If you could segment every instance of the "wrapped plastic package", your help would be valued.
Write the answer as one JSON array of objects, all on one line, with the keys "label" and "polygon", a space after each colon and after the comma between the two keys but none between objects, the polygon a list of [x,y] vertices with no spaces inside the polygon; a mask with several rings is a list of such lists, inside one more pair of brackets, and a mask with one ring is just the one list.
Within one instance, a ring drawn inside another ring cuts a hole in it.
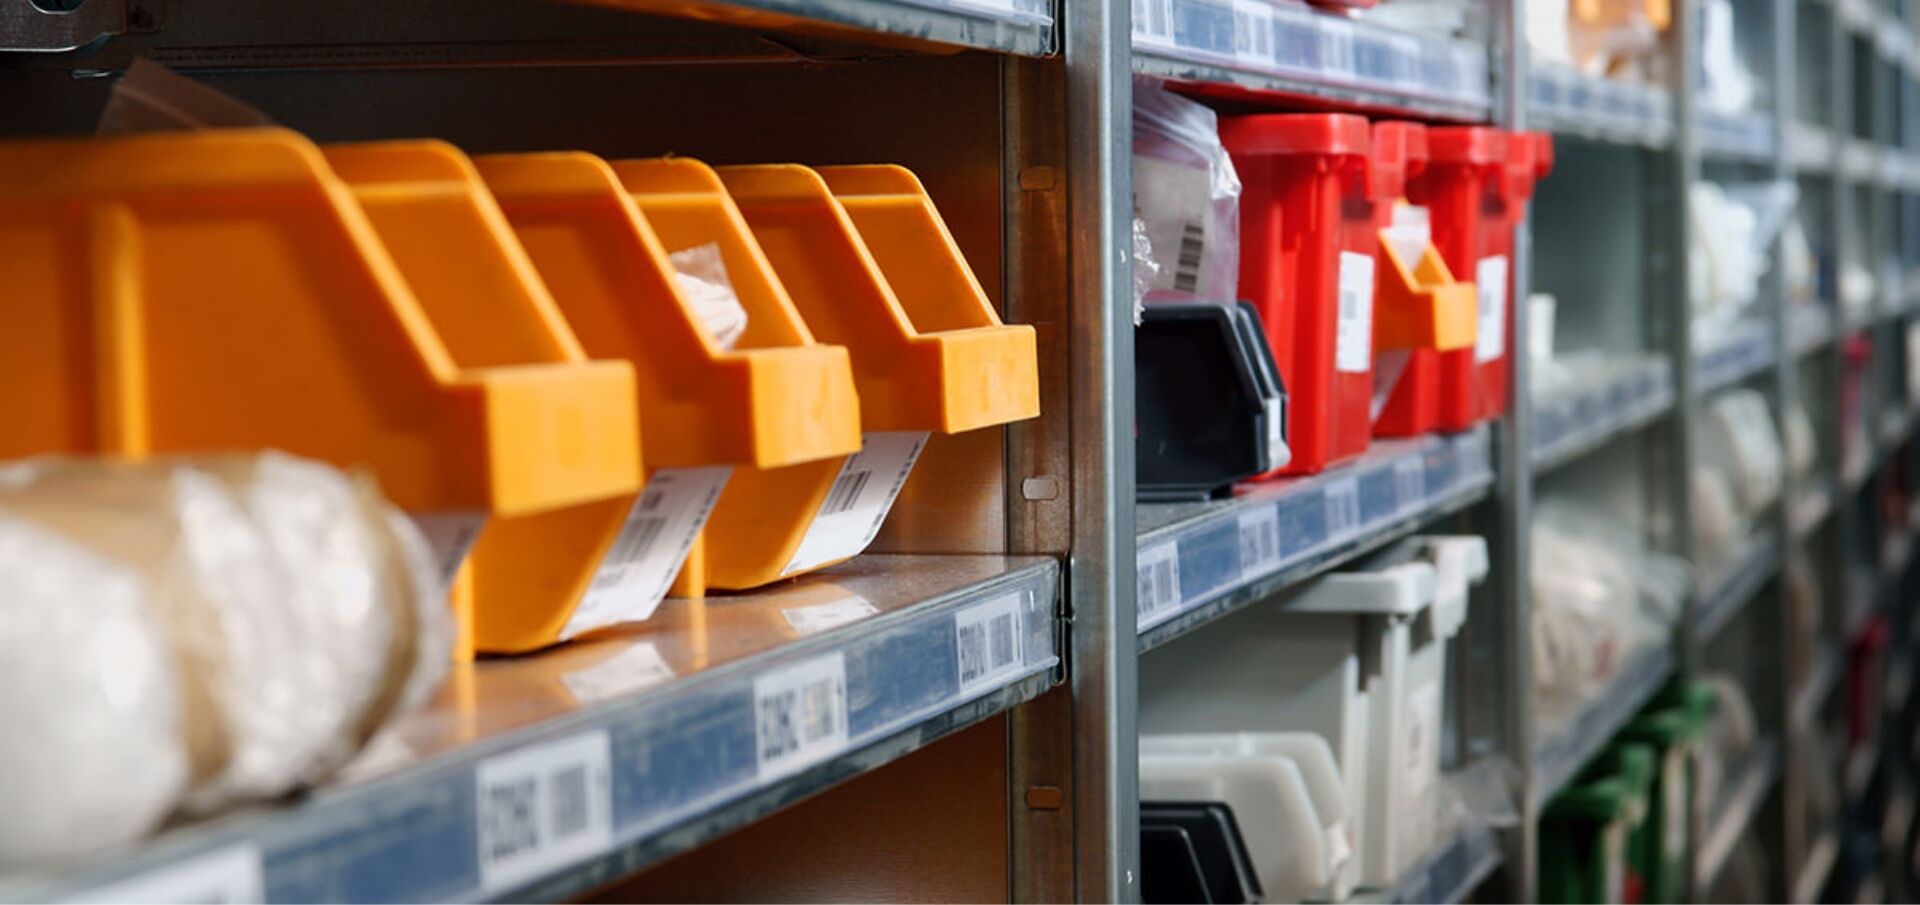
[{"label": "wrapped plastic package", "polygon": [[285,455],[271,453],[132,461],[46,458],[0,468],[0,717],[11,730],[0,738],[0,799],[9,803],[9,820],[0,821],[0,862],[38,861],[76,855],[140,837],[177,811],[204,812],[243,800],[277,796],[323,781],[348,760],[390,715],[423,699],[443,679],[451,648],[450,615],[427,546],[412,523],[382,499],[370,480]]},{"label": "wrapped plastic package", "polygon": [[1682,599],[1691,586],[1690,572],[1683,561],[1647,550],[1635,533],[1597,513],[1562,501],[1547,501],[1537,509],[1532,529],[1533,559],[1531,580],[1534,600],[1533,641],[1536,686],[1546,694],[1582,696],[1607,682],[1641,645],[1659,642],[1677,617]]},{"label": "wrapped plastic package", "polygon": [[1703,263],[1690,271],[1690,299],[1697,321],[1695,336],[1706,340],[1740,319],[1758,295],[1759,283],[1769,267],[1771,242],[1786,222],[1797,199],[1797,186],[1789,180],[1725,186],[1701,180],[1690,189],[1690,240],[1695,260]]},{"label": "wrapped plastic package", "polygon": [[1166,90],[1156,79],[1135,78],[1133,128],[1135,209],[1159,267],[1145,300],[1234,302],[1238,298],[1240,180],[1219,138],[1217,117],[1212,109]]}]

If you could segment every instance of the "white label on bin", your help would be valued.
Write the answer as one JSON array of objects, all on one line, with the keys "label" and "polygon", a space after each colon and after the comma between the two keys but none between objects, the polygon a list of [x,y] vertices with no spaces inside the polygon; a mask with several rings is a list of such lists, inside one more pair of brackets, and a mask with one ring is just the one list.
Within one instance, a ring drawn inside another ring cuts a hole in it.
[{"label": "white label on bin", "polygon": [[1478,317],[1475,350],[1475,362],[1484,363],[1499,359],[1505,354],[1504,331],[1506,320],[1509,262],[1505,255],[1496,255],[1480,259],[1476,265],[1477,307]]},{"label": "white label on bin", "polygon": [[851,595],[843,599],[801,607],[785,608],[780,611],[784,618],[797,635],[804,637],[856,622],[879,612],[878,608],[870,601],[858,595]]},{"label": "white label on bin", "polygon": [[1415,805],[1420,806],[1437,777],[1438,765],[1437,737],[1440,718],[1440,687],[1437,682],[1428,682],[1408,690],[1405,716],[1407,723],[1403,744],[1404,770],[1408,780],[1406,790]]},{"label": "white label on bin", "polygon": [[1278,511],[1275,505],[1268,503],[1255,506],[1238,515],[1239,562],[1242,578],[1250,578],[1261,575],[1279,564],[1280,556]]},{"label": "white label on bin", "polygon": [[612,841],[612,792],[610,740],[605,730],[598,730],[484,759],[476,770],[476,833],[482,889],[491,892],[503,891],[608,850]]},{"label": "white label on bin", "polygon": [[1323,493],[1325,506],[1326,544],[1338,544],[1359,532],[1361,518],[1358,481],[1357,477],[1350,476],[1330,481],[1324,486]]},{"label": "white label on bin", "polygon": [[618,623],[645,621],[659,607],[731,475],[731,466],[665,469],[652,473],[630,509],[624,525],[603,556],[597,574],[559,635],[563,640]]},{"label": "white label on bin", "polygon": [[1166,611],[1178,608],[1181,602],[1178,547],[1176,541],[1169,541],[1139,551],[1137,555],[1137,623],[1144,624]]},{"label": "white label on bin", "polygon": [[794,773],[845,750],[849,741],[848,708],[844,653],[838,651],[770,671],[754,679],[753,688],[757,771],[763,781]]},{"label": "white label on bin", "polygon": [[781,574],[785,577],[858,555],[874,539],[927,441],[928,432],[870,432],[863,434],[861,450],[848,458],[820,506],[799,546]]},{"label": "white label on bin", "polygon": [[254,844],[242,843],[183,860],[101,887],[86,890],[77,894],[76,901],[104,903],[257,903],[265,900],[261,853]]},{"label": "white label on bin", "polygon": [[579,704],[589,704],[638,692],[675,678],[676,674],[652,641],[641,640],[634,643],[628,648],[600,662],[566,674],[560,678]]},{"label": "white label on bin", "polygon": [[1375,261],[1371,255],[1343,252],[1339,256],[1336,340],[1336,367],[1339,372],[1362,373],[1371,369],[1373,340],[1372,327]]},{"label": "white label on bin", "polygon": [[1669,864],[1678,864],[1684,859],[1688,840],[1687,823],[1687,751],[1683,745],[1673,745],[1664,754],[1661,781],[1662,785],[1663,827],[1661,845],[1663,856]]},{"label": "white label on bin", "polygon": [[428,542],[443,584],[450,584],[456,576],[483,527],[487,517],[485,511],[447,510],[413,514],[413,519]]},{"label": "white label on bin", "polygon": [[1267,469],[1282,468],[1291,461],[1291,453],[1285,439],[1285,407],[1283,397],[1275,396],[1262,399],[1265,413],[1267,448],[1266,465]]},{"label": "white label on bin", "polygon": [[1231,298],[1212,285],[1204,268],[1209,243],[1219,240],[1207,230],[1212,218],[1209,172],[1204,162],[1167,159],[1144,153],[1134,156],[1134,189],[1137,209],[1141,211],[1149,242],[1161,267],[1155,274],[1153,288],[1187,293],[1203,299]]},{"label": "white label on bin", "polygon": [[1606,903],[1626,903],[1627,858],[1626,845],[1627,827],[1624,819],[1617,819],[1608,823],[1603,831],[1600,847],[1603,881],[1603,893],[1599,901]]},{"label": "white label on bin", "polygon": [[958,690],[964,697],[1019,672],[1023,665],[1021,626],[1020,615],[1026,592],[1015,592],[967,607],[954,615]]}]

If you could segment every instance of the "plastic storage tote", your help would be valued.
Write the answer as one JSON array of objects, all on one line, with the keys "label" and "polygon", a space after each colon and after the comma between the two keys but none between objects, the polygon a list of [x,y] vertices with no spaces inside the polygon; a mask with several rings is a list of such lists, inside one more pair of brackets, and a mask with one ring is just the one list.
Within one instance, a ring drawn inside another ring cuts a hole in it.
[{"label": "plastic storage tote", "polygon": [[1141,841],[1141,896],[1146,905],[1182,905],[1195,902],[1246,903],[1261,901],[1264,896],[1243,837],[1230,807],[1221,802],[1140,802]]},{"label": "plastic storage tote", "polygon": [[1312,896],[1343,900],[1352,891],[1352,847],[1341,776],[1325,739],[1308,733],[1224,733],[1140,737],[1140,784],[1142,801],[1218,801],[1233,809],[1259,884],[1269,901],[1294,902]]},{"label": "plastic storage tote", "polygon": [[[1686,900],[1689,879],[1685,875],[1686,853],[1690,843],[1689,800],[1697,786],[1699,742],[1715,709],[1716,697],[1710,686],[1683,684],[1671,687],[1622,729],[1619,740],[1646,745],[1655,755],[1655,771],[1645,820],[1631,839],[1631,859],[1645,882],[1641,901],[1651,903],[1676,903]],[[1710,809],[1712,802],[1700,802]]]},{"label": "plastic storage tote", "polygon": [[[470,161],[459,150],[437,140],[333,145],[323,150],[335,173],[346,182],[460,367],[584,362],[587,357]],[[567,638],[579,603],[598,574],[613,535],[631,507],[641,466],[637,458],[628,466],[637,482],[609,499],[526,516],[496,519],[482,529],[451,592],[464,631],[460,651],[524,650]],[[485,605],[476,605],[475,575],[483,576]]]},{"label": "plastic storage tote", "polygon": [[[617,168],[584,152],[485,156],[476,161],[568,319],[590,352],[634,362],[643,417],[655,430],[646,455],[654,487],[666,479],[680,483],[676,506],[650,509],[644,496],[617,540],[686,554],[682,583],[699,592],[717,567],[744,558],[783,562],[797,544],[801,526],[782,524],[721,525],[707,515],[742,497],[775,510],[819,502],[843,457],[858,449],[858,408],[847,350],[816,342],[711,169],[691,159],[627,162]],[[731,348],[726,348],[709,330],[684,289],[670,253],[715,245],[747,322]],[[699,517],[681,520],[670,538],[655,522],[665,509],[690,510]]]},{"label": "plastic storage tote", "polygon": [[[1425,360],[1474,346],[1477,335],[1476,296],[1473,284],[1458,282],[1433,245],[1425,210],[1394,201],[1374,205],[1375,223],[1379,237],[1374,300],[1374,345],[1373,432],[1380,436],[1409,436],[1430,432],[1440,426],[1444,390],[1434,369],[1409,367],[1416,357]],[[1408,180],[1420,174],[1427,162],[1426,128],[1414,123],[1383,122],[1374,124],[1372,164],[1378,189],[1384,198],[1400,199]]]},{"label": "plastic storage tote", "polygon": [[1143,732],[1310,732],[1329,741],[1345,779],[1347,808],[1357,851],[1358,881],[1367,887],[1391,883],[1434,842],[1447,644],[1464,620],[1469,585],[1488,571],[1484,539],[1470,538],[1416,538],[1385,553],[1377,570],[1331,574],[1289,600],[1242,613],[1231,626],[1209,626],[1142,659],[1140,721]]},{"label": "plastic storage tote", "polygon": [[1370,439],[1373,380],[1373,307],[1378,233],[1374,208],[1391,201],[1380,180],[1392,167],[1370,165],[1373,145],[1367,120],[1350,114],[1264,114],[1221,118],[1220,135],[1242,181],[1240,294],[1259,307],[1278,368],[1290,394],[1286,436],[1293,455],[1285,474],[1313,473],[1366,451]]},{"label": "plastic storage tote", "polygon": [[1633,903],[1641,901],[1643,882],[1631,860],[1630,839],[1646,818],[1647,801],[1655,769],[1655,753],[1645,745],[1615,744],[1603,750],[1575,782],[1553,799],[1543,812],[1539,829],[1539,900],[1544,903]]},{"label": "plastic storage tote", "polygon": [[857,554],[873,540],[931,433],[952,434],[1037,416],[1038,378],[1035,339],[1031,326],[1002,324],[914,174],[897,166],[807,167],[785,164],[723,167],[717,172],[805,321],[820,340],[844,345],[850,351],[863,433],[861,451],[814,481],[812,493],[786,498],[740,495],[723,498],[712,520],[717,537],[778,530],[793,543],[780,557],[733,545],[709,547],[709,582],[725,589],[750,587],[839,563]]},{"label": "plastic storage tote", "polygon": [[158,452],[274,448],[374,472],[384,492],[429,527],[450,576],[465,558],[465,543],[486,516],[520,517],[630,494],[639,483],[633,373],[624,362],[585,362],[559,325],[541,314],[536,299],[509,285],[449,308],[437,291],[423,304],[355,198],[312,143],[290,131],[265,128],[0,145],[1,274],[9,287],[9,324],[0,337],[0,384],[10,425],[0,436],[0,458],[56,451],[137,456]]},{"label": "plastic storage tote", "polygon": [[1285,395],[1257,313],[1249,303],[1167,302],[1146,306],[1135,332],[1137,495],[1143,501],[1200,501],[1230,492],[1234,483],[1285,465],[1289,456],[1284,436]]},{"label": "plastic storage tote", "polygon": [[1435,245],[1446,263],[1458,277],[1476,286],[1478,326],[1471,348],[1440,352],[1416,352],[1408,363],[1409,372],[1439,385],[1438,428],[1457,432],[1504,413],[1508,394],[1509,354],[1514,346],[1512,327],[1514,233],[1523,218],[1536,183],[1550,172],[1553,161],[1552,138],[1546,133],[1514,133],[1483,126],[1452,126],[1427,129],[1428,162],[1423,173],[1409,183],[1409,199],[1428,208]]}]

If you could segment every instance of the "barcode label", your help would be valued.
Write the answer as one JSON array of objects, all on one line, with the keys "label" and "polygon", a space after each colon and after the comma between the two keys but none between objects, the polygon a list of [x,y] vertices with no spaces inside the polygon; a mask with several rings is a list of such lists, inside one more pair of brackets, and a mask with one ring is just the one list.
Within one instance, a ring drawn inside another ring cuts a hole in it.
[{"label": "barcode label", "polygon": [[878,608],[870,601],[856,594],[843,599],[807,606],[781,609],[782,615],[798,636],[805,637],[855,622],[878,613]]},{"label": "barcode label", "polygon": [[1373,337],[1372,332],[1372,317],[1375,263],[1373,256],[1342,251],[1339,260],[1336,341],[1336,367],[1339,372],[1363,373],[1371,370]]},{"label": "barcode label", "polygon": [[1399,507],[1402,511],[1416,510],[1424,506],[1426,494],[1424,456],[1414,456],[1398,460],[1393,464],[1396,493]]},{"label": "barcode label", "polygon": [[114,903],[256,903],[265,900],[260,850],[252,844],[244,843],[185,859],[108,885],[83,891],[76,898],[87,902]]},{"label": "barcode label", "polygon": [[925,446],[928,432],[870,432],[863,434],[861,451],[848,457],[782,574],[792,575],[852,557],[871,543]]},{"label": "barcode label", "polygon": [[1197,289],[1201,263],[1205,245],[1205,229],[1203,225],[1191,222],[1183,224],[1172,287],[1178,291],[1193,292]]},{"label": "barcode label", "polygon": [[833,485],[819,511],[820,515],[832,515],[851,510],[858,500],[874,474],[870,469],[856,472],[843,472]]},{"label": "barcode label", "polygon": [[1509,262],[1505,256],[1496,255],[1480,259],[1476,267],[1476,278],[1478,305],[1478,319],[1475,349],[1475,361],[1483,363],[1499,359],[1505,354],[1504,333],[1506,320]]},{"label": "barcode label", "polygon": [[1172,0],[1134,0],[1132,7],[1132,32],[1137,35],[1167,41],[1172,39],[1171,18],[1171,10]]},{"label": "barcode label", "polygon": [[1170,541],[1139,551],[1137,565],[1137,622],[1144,623],[1165,612],[1178,609],[1182,601],[1177,542]]},{"label": "barcode label", "polygon": [[578,703],[587,704],[635,693],[675,678],[676,674],[653,642],[643,640],[597,663],[565,674],[560,678]]},{"label": "barcode label", "polygon": [[1249,62],[1266,65],[1271,65],[1274,56],[1273,29],[1274,21],[1274,9],[1260,0],[1237,0],[1234,7],[1235,49],[1236,56]]},{"label": "barcode label", "polygon": [[1348,477],[1328,482],[1322,489],[1325,503],[1326,541],[1331,544],[1343,541],[1357,533],[1360,527],[1360,507],[1358,481],[1356,477]]},{"label": "barcode label", "polygon": [[1238,515],[1239,560],[1242,577],[1251,578],[1263,574],[1279,564],[1280,558],[1279,522],[1277,508],[1269,503],[1252,508]]},{"label": "barcode label", "polygon": [[1020,613],[1026,595],[1022,592],[1002,596],[967,608],[954,614],[958,688],[963,696],[1020,671],[1023,665]]},{"label": "barcode label", "polygon": [[732,475],[730,466],[664,469],[652,472],[621,529],[602,558],[595,577],[559,635],[563,640],[618,623],[644,621],[658,608]]},{"label": "barcode label", "polygon": [[427,540],[443,583],[452,583],[485,523],[486,513],[482,511],[436,511],[413,514],[413,519]]},{"label": "barcode label", "polygon": [[757,770],[763,781],[791,774],[843,751],[849,744],[849,734],[845,658],[839,651],[770,671],[755,679],[753,686]]},{"label": "barcode label", "polygon": [[479,863],[483,889],[501,892],[607,850],[612,842],[611,758],[609,736],[603,729],[485,759],[476,770],[476,810]]}]

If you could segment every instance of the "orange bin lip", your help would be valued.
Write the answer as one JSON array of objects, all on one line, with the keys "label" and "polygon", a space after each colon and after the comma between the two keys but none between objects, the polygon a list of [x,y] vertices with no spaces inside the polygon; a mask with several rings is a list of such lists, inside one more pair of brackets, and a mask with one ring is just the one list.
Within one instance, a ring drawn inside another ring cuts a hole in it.
[{"label": "orange bin lip", "polygon": [[720,167],[719,174],[807,322],[822,339],[845,344],[852,352],[864,426],[869,430],[958,432],[1038,416],[1038,381],[1034,331],[1029,326],[1002,324],[916,177],[904,168],[888,165],[810,168],[791,164]]},{"label": "orange bin lip", "polygon": [[618,405],[592,424],[527,424],[530,430],[573,431],[581,435],[576,445],[610,472],[625,476],[619,492],[598,500],[528,516],[494,519],[482,529],[451,591],[463,634],[459,652],[528,650],[554,643],[570,620],[641,485],[638,408],[631,365],[625,361],[590,362],[469,158],[455,148],[437,140],[331,145],[324,150],[336,173],[347,181],[457,363],[463,366],[533,364],[619,372],[625,381]]},{"label": "orange bin lip", "polygon": [[[858,410],[846,350],[815,343],[775,281],[755,266],[754,253],[726,231],[726,210],[690,203],[684,212],[705,226],[700,242],[719,242],[735,289],[748,313],[747,332],[733,351],[718,348],[680,292],[660,234],[607,162],[582,151],[481,156],[475,162],[589,353],[629,361],[636,369],[644,418],[649,427],[648,466],[683,467],[723,464],[775,467],[851,453],[858,449]],[[705,166],[686,160],[680,169]]]},{"label": "orange bin lip", "polygon": [[595,427],[627,407],[632,378],[619,366],[587,363],[473,367],[458,364],[348,189],[311,142],[288,130],[258,129],[25,142],[0,146],[0,225],[13,237],[0,259],[18,314],[0,343],[0,387],[28,387],[0,444],[0,457],[50,451],[115,453],[273,447],[347,466],[369,465],[390,497],[409,510],[483,510],[505,515],[532,512],[618,494],[634,484],[633,469],[609,468],[590,440]]}]

